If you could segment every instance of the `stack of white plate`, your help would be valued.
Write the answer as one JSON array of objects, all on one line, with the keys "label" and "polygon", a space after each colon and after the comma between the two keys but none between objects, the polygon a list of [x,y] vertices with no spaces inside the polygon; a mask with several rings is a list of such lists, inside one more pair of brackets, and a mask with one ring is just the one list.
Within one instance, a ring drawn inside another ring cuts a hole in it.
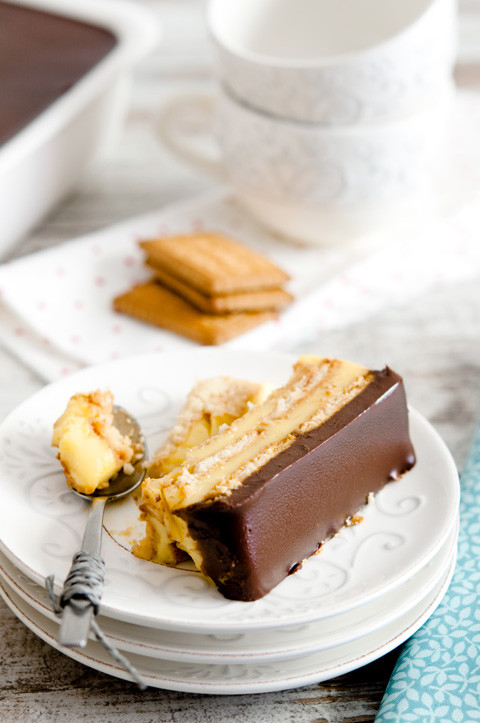
[{"label": "stack of white plate", "polygon": [[[444,443],[424,418],[410,410],[410,430],[418,462],[400,481],[389,483],[361,513],[363,521],[343,530],[265,598],[251,603],[228,601],[187,564],[172,569],[135,558],[129,549],[142,532],[134,499],[107,506],[102,553],[108,568],[98,624],[116,648],[124,652],[150,686],[189,692],[219,694],[257,693],[291,688],[324,680],[358,668],[390,651],[415,632],[436,608],[448,586],[453,571],[457,538],[459,486],[455,465]],[[86,370],[45,388],[14,411],[0,426],[0,479],[2,502],[0,509],[0,593],[13,612],[43,640],[89,666],[121,678],[130,678],[92,637],[83,650],[65,650],[57,644],[58,624],[44,589],[45,577],[54,573],[58,592],[80,542],[89,506],[68,490],[50,443],[52,425],[73,393],[108,387],[114,392],[116,402],[130,410],[142,424],[151,451],[164,438],[195,379],[224,375],[281,383],[290,375],[292,356],[205,350],[192,352],[141,356]]]}]

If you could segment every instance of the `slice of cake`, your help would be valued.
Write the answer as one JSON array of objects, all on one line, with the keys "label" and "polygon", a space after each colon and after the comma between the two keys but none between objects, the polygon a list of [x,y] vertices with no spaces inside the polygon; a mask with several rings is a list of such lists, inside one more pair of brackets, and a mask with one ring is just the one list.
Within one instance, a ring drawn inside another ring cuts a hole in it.
[{"label": "slice of cake", "polygon": [[111,478],[134,459],[135,451],[128,436],[123,436],[113,424],[113,394],[109,391],[97,390],[87,394],[77,394],[71,397],[65,411],[54,424],[52,446],[58,447],[58,458],[62,465],[69,486],[84,494],[91,494],[97,489],[106,488]]},{"label": "slice of cake", "polygon": [[214,582],[224,597],[237,600],[255,600],[266,594],[339,530],[366,502],[369,494],[375,492],[413,466],[415,459],[408,431],[408,415],[402,379],[393,370],[373,371],[347,361],[306,356],[300,358],[287,384],[271,393],[263,403],[252,408],[223,431],[188,451],[183,462],[159,479],[148,478],[143,485],[143,512],[148,523],[160,518],[170,538],[190,556],[199,570]]},{"label": "slice of cake", "polygon": [[[217,377],[200,381],[191,390],[174,426],[166,440],[153,456],[147,471],[147,476],[156,480],[163,478],[184,461],[190,449],[199,445],[229,426],[233,421],[247,412],[252,406],[264,400],[271,388],[267,385],[245,380],[234,379],[230,377]],[[131,551],[137,556],[165,564],[175,564],[187,558],[187,553],[178,547],[175,539],[171,537],[165,521],[163,505],[154,503],[142,517],[146,520],[146,538],[135,544]],[[154,485],[162,483],[155,481]]]}]

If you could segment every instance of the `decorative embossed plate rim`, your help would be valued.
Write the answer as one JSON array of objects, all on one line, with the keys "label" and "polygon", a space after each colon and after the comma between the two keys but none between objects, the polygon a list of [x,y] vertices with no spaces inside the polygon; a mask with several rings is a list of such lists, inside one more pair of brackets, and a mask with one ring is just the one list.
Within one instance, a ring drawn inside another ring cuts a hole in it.
[{"label": "decorative embossed plate rim", "polygon": [[[389,624],[359,640],[334,647],[326,651],[292,660],[254,664],[222,664],[182,663],[132,654],[128,657],[147,684],[158,688],[193,693],[225,695],[263,693],[289,689],[320,682],[348,673],[381,657],[400,645],[423,625],[440,603],[449,585],[455,565],[455,558],[443,578],[427,596],[412,609]],[[122,679],[129,679],[128,673],[113,663],[99,643],[90,640],[84,651],[62,648],[57,641],[58,624],[48,619],[30,606],[12,590],[0,585],[0,595],[16,616],[31,630],[47,643],[77,661],[97,670]]]},{"label": "decorative embossed plate rim", "polygon": [[[424,567],[441,547],[456,521],[459,497],[458,475],[452,457],[437,433],[422,416],[411,409],[411,431],[418,463],[400,482],[388,484],[364,510],[362,523],[345,529],[264,599],[249,604],[226,600],[195,571],[168,568],[139,560],[118,542],[120,521],[126,508],[113,505],[106,509],[105,526],[112,534],[104,535],[103,552],[108,572],[102,606],[102,615],[144,626],[195,632],[239,632],[307,623],[344,613],[392,590]],[[0,549],[22,572],[41,585],[50,573],[56,574],[57,590],[68,571],[72,554],[78,549],[89,506],[68,490],[50,444],[52,424],[64,408],[69,395],[98,387],[111,388],[118,403],[130,410],[142,424],[150,449],[154,449],[170,428],[187,393],[196,379],[224,374],[280,384],[287,379],[296,356],[280,354],[204,349],[192,352],[162,353],[129,358],[87,369],[42,389],[18,408],[0,425],[0,483],[3,504],[0,509]]]},{"label": "decorative embossed plate rim", "polygon": [[[356,640],[378,630],[407,612],[427,597],[449,570],[456,553],[458,522],[442,547],[428,564],[398,588],[358,608],[340,615],[313,623],[278,629],[231,634],[199,634],[148,628],[119,621],[100,615],[97,620],[103,632],[117,649],[145,656],[180,662],[201,663],[254,663],[284,660],[300,657]],[[1,582],[6,590],[10,588],[34,609],[49,619],[58,622],[45,590],[25,576],[0,552],[0,574]]]}]

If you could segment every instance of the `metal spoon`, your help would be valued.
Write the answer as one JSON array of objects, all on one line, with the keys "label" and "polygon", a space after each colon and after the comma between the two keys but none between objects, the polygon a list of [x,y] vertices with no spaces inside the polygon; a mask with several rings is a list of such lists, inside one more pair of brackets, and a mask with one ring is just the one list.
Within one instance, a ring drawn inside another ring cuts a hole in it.
[{"label": "metal spoon", "polygon": [[[102,527],[104,509],[107,502],[124,497],[129,494],[140,485],[145,475],[145,467],[144,462],[146,451],[142,433],[136,420],[125,410],[115,405],[113,412],[113,423],[120,433],[129,437],[135,450],[138,450],[136,459],[132,461],[133,471],[130,475],[122,470],[112,479],[107,487],[96,491],[89,495],[73,490],[76,494],[92,502],[85,529],[81,547],[81,551],[99,556],[101,549]],[[94,611],[92,604],[88,599],[75,599],[75,607],[68,603],[64,607],[60,626],[59,639],[60,644],[69,647],[82,647],[86,645]]]}]

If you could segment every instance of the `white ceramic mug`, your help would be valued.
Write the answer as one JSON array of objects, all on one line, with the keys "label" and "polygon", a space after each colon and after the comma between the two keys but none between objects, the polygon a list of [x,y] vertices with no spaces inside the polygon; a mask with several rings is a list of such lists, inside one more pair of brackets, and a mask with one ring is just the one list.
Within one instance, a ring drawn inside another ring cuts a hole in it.
[{"label": "white ceramic mug", "polygon": [[[399,222],[424,203],[446,131],[452,92],[450,88],[427,109],[398,121],[350,127],[331,127],[280,120],[254,110],[240,103],[220,88],[217,97],[188,95],[175,99],[162,110],[158,129],[166,145],[184,160],[225,181],[233,188],[240,203],[261,223],[279,235],[309,244],[336,243]],[[186,113],[203,116],[203,130],[199,137],[197,120],[191,136],[183,119]],[[212,151],[204,145],[205,136],[218,144]]]},{"label": "white ceramic mug", "polygon": [[221,80],[237,98],[254,108],[288,119],[330,124],[348,124],[393,119],[403,114],[409,114],[429,105],[451,76],[456,55],[457,33],[455,0],[313,0],[208,0],[207,22],[218,56],[217,70]]}]

